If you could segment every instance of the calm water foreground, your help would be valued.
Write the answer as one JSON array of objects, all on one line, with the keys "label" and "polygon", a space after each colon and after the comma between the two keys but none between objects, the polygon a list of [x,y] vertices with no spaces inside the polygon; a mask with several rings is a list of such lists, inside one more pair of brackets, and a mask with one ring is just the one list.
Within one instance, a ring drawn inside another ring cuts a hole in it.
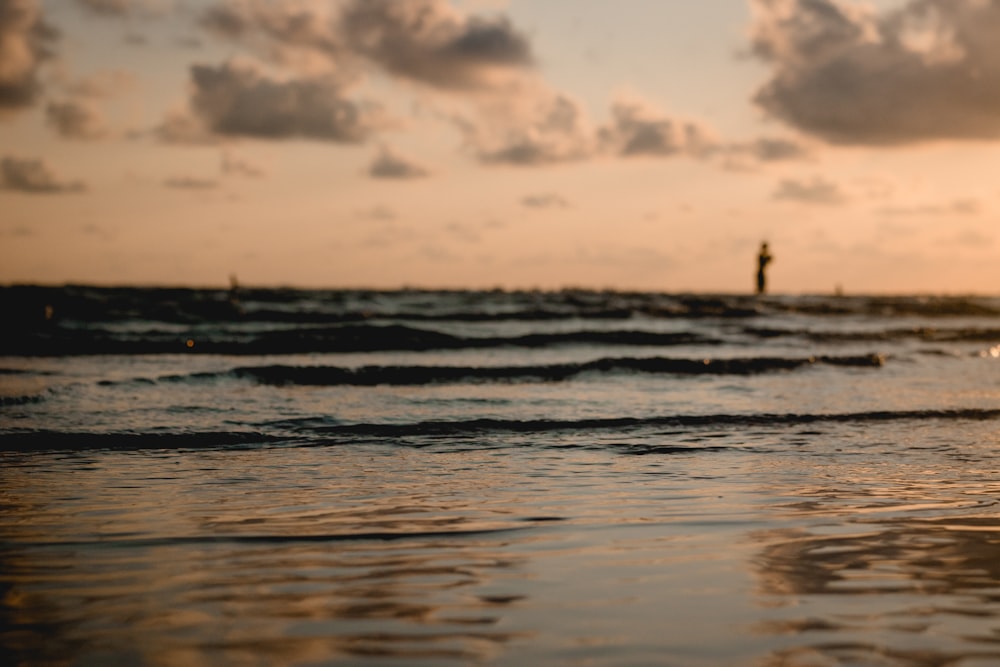
[{"label": "calm water foreground", "polygon": [[[225,303],[226,294],[183,293],[158,311],[116,307],[119,292],[67,290],[54,310],[92,313],[28,326],[7,342],[17,352],[0,362],[0,663],[16,665],[528,665],[976,666],[1000,664],[1000,333],[997,301],[689,300],[659,295],[519,295],[412,294],[244,296],[243,311],[225,318],[203,304]],[[211,315],[170,320],[193,303]],[[134,301],[161,305],[165,295],[150,291]],[[361,337],[354,314],[365,310]]]},{"label": "calm water foreground", "polygon": [[484,448],[442,446],[388,450],[382,446],[269,448],[5,455],[0,480],[3,502],[4,643],[17,664],[285,665],[339,664],[836,665],[993,665],[1000,663],[1000,532],[995,422],[957,424],[886,424],[860,430],[708,433],[695,453],[632,455],[578,433],[537,446]]}]

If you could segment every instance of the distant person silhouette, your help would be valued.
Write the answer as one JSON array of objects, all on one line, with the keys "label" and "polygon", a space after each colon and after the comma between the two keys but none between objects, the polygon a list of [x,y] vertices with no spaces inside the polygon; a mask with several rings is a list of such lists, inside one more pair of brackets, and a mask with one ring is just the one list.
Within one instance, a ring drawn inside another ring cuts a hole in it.
[{"label": "distant person silhouette", "polygon": [[767,266],[773,259],[768,249],[768,244],[766,241],[761,243],[760,251],[758,255],[758,264],[756,290],[757,295],[766,293],[766,278],[765,271]]},{"label": "distant person silhouette", "polygon": [[228,299],[232,310],[239,315],[243,315],[245,311],[240,299],[240,286],[236,274],[230,274],[229,278],[230,282],[230,287],[228,295]]}]

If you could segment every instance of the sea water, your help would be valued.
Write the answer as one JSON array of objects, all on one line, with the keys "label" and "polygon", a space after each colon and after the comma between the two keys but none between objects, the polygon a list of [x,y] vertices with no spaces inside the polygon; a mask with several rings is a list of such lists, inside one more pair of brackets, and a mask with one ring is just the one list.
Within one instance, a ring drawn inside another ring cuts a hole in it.
[{"label": "sea water", "polygon": [[1000,665],[1000,300],[980,297],[751,297],[600,292],[207,290],[11,287],[0,290],[6,321],[0,365],[0,649],[14,665],[818,665]]}]

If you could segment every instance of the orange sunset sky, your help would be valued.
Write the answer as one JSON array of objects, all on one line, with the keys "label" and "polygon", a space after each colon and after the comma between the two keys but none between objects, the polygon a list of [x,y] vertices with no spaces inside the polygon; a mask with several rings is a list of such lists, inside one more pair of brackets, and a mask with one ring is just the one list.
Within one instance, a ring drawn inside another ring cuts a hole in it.
[{"label": "orange sunset sky", "polygon": [[757,247],[766,238],[775,256],[769,280],[774,292],[881,292],[996,293],[1000,290],[1000,0],[7,0],[0,0],[0,282],[225,286],[233,273],[245,284],[315,287],[562,287],[749,292]]}]

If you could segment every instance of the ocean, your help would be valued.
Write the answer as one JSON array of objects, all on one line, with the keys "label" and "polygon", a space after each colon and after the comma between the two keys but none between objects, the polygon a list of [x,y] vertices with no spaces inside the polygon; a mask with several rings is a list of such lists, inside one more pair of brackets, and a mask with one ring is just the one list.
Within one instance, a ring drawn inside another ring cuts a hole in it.
[{"label": "ocean", "polygon": [[753,296],[589,291],[492,291],[106,288],[9,286],[0,289],[4,319],[0,357],[0,649],[10,665],[751,665],[763,667],[854,665],[978,667],[1000,663],[1000,297]]}]

